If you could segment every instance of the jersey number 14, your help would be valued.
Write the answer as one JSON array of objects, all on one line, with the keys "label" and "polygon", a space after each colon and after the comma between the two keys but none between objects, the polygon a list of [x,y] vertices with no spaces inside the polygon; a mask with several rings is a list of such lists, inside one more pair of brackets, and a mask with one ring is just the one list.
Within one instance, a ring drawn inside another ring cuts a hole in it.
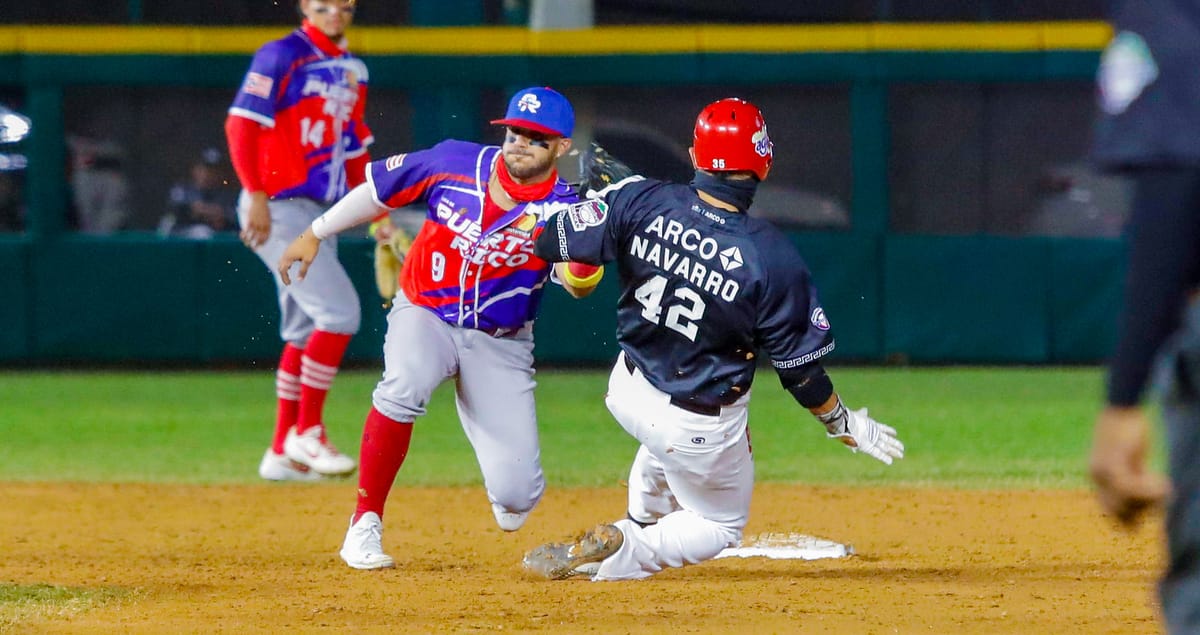
[{"label": "jersey number 14", "polygon": [[[702,319],[707,305],[698,293],[685,286],[674,289],[673,296],[683,302],[668,307],[663,325],[683,335],[694,342],[698,331],[697,321]],[[643,306],[642,317],[654,324],[660,323],[663,306],[663,297],[666,290],[667,278],[661,275],[655,275],[637,288],[634,292],[635,299]]]}]

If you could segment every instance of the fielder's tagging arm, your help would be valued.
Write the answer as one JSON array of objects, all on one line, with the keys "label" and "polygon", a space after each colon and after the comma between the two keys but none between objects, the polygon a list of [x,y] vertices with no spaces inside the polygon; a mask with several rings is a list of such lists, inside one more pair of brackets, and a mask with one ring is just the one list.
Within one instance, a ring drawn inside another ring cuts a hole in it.
[{"label": "fielder's tagging arm", "polygon": [[573,298],[583,298],[590,294],[603,277],[604,269],[603,265],[590,265],[583,263],[566,261],[554,263],[554,277]]}]

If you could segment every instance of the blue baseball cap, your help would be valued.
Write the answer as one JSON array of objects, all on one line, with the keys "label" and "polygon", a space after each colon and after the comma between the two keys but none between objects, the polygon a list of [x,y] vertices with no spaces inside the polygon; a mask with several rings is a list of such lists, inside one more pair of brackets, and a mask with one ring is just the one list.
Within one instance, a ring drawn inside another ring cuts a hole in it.
[{"label": "blue baseball cap", "polygon": [[560,93],[548,87],[531,87],[516,92],[511,99],[505,117],[491,122],[493,124],[525,128],[549,135],[570,137],[573,131],[575,117],[573,109],[567,98]]}]

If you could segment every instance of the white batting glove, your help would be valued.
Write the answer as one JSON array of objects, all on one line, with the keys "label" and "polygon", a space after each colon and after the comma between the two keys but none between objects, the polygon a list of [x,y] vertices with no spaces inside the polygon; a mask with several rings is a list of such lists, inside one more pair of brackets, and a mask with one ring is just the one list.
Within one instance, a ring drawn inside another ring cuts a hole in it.
[{"label": "white batting glove", "polygon": [[839,399],[836,407],[830,413],[818,417],[826,427],[828,437],[838,439],[854,452],[862,452],[888,465],[892,464],[894,459],[904,458],[904,445],[897,437],[896,430],[871,418],[866,407],[856,411],[847,410]]}]

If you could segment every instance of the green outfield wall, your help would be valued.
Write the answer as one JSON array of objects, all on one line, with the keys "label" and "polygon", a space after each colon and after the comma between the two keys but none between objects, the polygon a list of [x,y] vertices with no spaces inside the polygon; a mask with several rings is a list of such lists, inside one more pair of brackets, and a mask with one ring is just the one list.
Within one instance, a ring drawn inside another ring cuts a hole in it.
[{"label": "green outfield wall", "polygon": [[[607,27],[583,31],[539,33],[516,27],[364,28],[354,32],[351,46],[368,61],[373,86],[411,90],[416,99],[537,83],[559,87],[665,85],[794,85],[833,82],[850,86],[852,153],[851,231],[795,233],[794,238],[815,274],[838,339],[837,360],[991,363],[1068,363],[1100,361],[1112,346],[1122,267],[1120,242],[1114,240],[899,235],[889,234],[887,85],[896,82],[1037,82],[1090,79],[1110,31],[1098,22],[1008,24]],[[193,242],[132,233],[94,239],[65,232],[63,90],[79,85],[235,87],[255,47],[288,28],[95,27],[0,26],[0,85],[21,89],[36,130],[27,145],[28,232],[0,238],[0,363],[160,361],[271,363],[278,350],[272,284],[262,264],[235,240]],[[593,297],[575,302],[556,289],[548,291],[538,332],[537,357],[552,363],[601,362],[614,355],[615,275],[609,275]],[[371,244],[357,239],[344,241],[341,256],[363,295],[364,327],[347,354],[355,360],[376,359],[382,342],[385,314],[372,294]],[[455,118],[418,111],[412,124],[426,139],[454,135]]]},{"label": "green outfield wall", "polygon": [[[1122,266],[1120,242],[1096,240],[875,236],[846,233],[795,234],[795,240],[815,275],[838,342],[834,360],[991,363],[1080,363],[1100,360],[1112,346]],[[271,362],[278,352],[277,315],[272,284],[264,265],[236,240],[189,241],[133,236],[102,238],[65,236],[42,248],[21,240],[0,240],[0,296],[6,299],[0,306],[0,361],[161,362]],[[615,355],[616,275],[609,274],[591,297],[574,301],[558,288],[548,289],[536,332],[538,360],[558,364],[603,362]],[[351,359],[372,360],[380,356],[386,314],[373,290],[371,242],[343,239],[339,254],[361,293],[364,326],[347,353]]]}]

